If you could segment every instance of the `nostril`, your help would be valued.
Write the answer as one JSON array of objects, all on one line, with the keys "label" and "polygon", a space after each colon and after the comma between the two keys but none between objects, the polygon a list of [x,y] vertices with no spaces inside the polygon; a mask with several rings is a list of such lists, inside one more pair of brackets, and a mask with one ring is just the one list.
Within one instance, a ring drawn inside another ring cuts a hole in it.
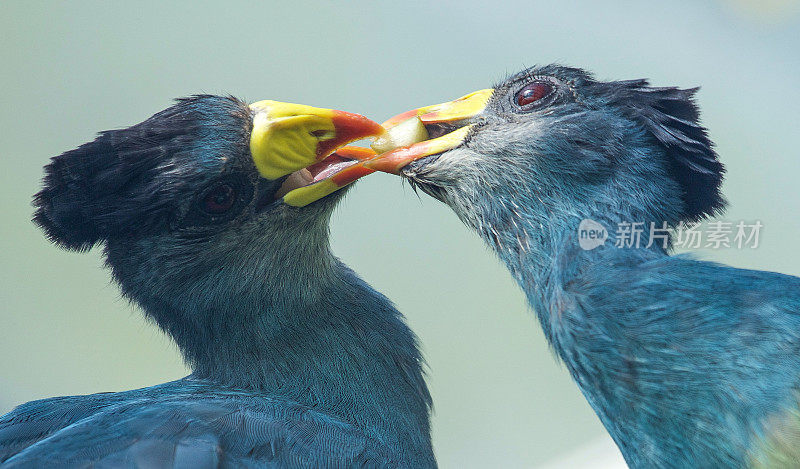
[{"label": "nostril", "polygon": [[331,130],[320,129],[314,130],[308,133],[319,140],[329,140],[335,137],[335,132]]}]

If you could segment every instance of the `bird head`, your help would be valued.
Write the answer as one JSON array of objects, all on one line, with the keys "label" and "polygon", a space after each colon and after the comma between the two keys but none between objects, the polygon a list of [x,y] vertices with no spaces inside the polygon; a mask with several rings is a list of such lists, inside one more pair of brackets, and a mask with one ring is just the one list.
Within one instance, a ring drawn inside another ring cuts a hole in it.
[{"label": "bird head", "polygon": [[420,108],[399,115],[383,124],[389,129],[408,119],[419,119],[427,130],[429,139],[383,153],[366,164],[368,168],[404,175],[417,187],[450,205],[466,223],[483,226],[503,217],[503,212],[525,211],[540,223],[558,217],[592,217],[600,213],[616,212],[642,218],[631,221],[664,221],[673,224],[714,214],[725,205],[719,191],[723,170],[705,130],[698,122],[698,110],[693,100],[695,89],[649,87],[647,80],[601,82],[579,69],[551,65],[526,69],[490,89],[475,92],[451,102]]},{"label": "bird head", "polygon": [[295,256],[315,254],[327,249],[328,217],[349,183],[370,172],[359,164],[365,150],[342,145],[384,131],[379,125],[357,114],[273,101],[260,101],[249,105],[232,97],[201,95],[180,99],[172,106],[129,128],[103,132],[93,141],[54,157],[46,167],[42,190],[34,196],[35,221],[53,242],[67,249],[83,251],[104,243],[109,264],[126,293],[139,300],[143,296],[166,298],[197,292],[200,284],[229,291],[246,288],[240,283],[258,278],[271,268],[279,274],[302,270],[303,261]]}]

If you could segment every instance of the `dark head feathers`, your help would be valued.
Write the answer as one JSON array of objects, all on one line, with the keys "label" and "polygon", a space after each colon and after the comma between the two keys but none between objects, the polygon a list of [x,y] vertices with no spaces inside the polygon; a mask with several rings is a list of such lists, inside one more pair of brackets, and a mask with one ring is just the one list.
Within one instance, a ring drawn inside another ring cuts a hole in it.
[{"label": "dark head feathers", "polygon": [[585,92],[588,96],[597,98],[599,106],[618,109],[624,117],[639,125],[664,150],[668,163],[669,174],[681,187],[684,206],[683,220],[692,221],[715,215],[727,204],[719,191],[724,173],[724,168],[714,149],[706,128],[699,124],[699,108],[693,100],[698,88],[682,89],[671,87],[651,87],[646,79],[604,82],[596,80],[591,73],[581,69],[554,64],[526,69],[506,81],[512,83],[530,76],[548,75],[555,76],[568,83],[579,93]]},{"label": "dark head feathers", "polygon": [[[129,128],[102,132],[95,140],[53,158],[45,168],[42,190],[34,196],[33,204],[36,209],[33,219],[52,241],[68,249],[85,250],[112,236],[129,236],[157,225],[167,223],[172,213],[171,195],[191,176],[190,158],[179,158],[198,146],[198,137],[209,133],[209,127],[213,128],[215,114],[227,115],[247,113],[246,105],[231,97],[199,95],[177,100],[176,104]],[[175,177],[185,173],[187,178]]]},{"label": "dark head feathers", "polygon": [[624,115],[641,125],[653,139],[665,149],[670,176],[681,186],[684,205],[684,220],[691,221],[714,215],[721,211],[726,203],[720,192],[720,188],[724,173],[724,168],[718,157],[708,136],[707,129],[699,124],[699,110],[693,98],[698,88],[682,89],[671,87],[651,87],[645,79],[600,83],[594,83],[608,103],[617,106]]}]

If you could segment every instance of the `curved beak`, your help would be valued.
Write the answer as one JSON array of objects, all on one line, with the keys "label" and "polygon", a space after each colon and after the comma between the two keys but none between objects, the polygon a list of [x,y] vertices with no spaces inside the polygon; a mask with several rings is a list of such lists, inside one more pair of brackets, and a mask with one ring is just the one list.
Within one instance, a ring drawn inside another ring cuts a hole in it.
[{"label": "curved beak", "polygon": [[362,167],[360,160],[375,156],[373,151],[354,147],[341,148],[348,143],[368,137],[378,136],[386,132],[383,127],[361,115],[347,112],[268,100],[263,100],[250,105],[253,116],[253,125],[249,144],[251,156],[260,175],[267,179],[274,180],[301,171],[305,171],[292,180],[297,186],[283,193],[284,202],[291,205],[303,206],[321,198],[373,171]]},{"label": "curved beak", "polygon": [[[410,141],[400,138],[393,142],[375,149],[380,151],[379,155],[362,164],[369,169],[396,174],[405,166],[413,161],[444,152],[462,144],[472,126],[470,120],[481,113],[485,108],[494,91],[493,89],[483,89],[463,96],[453,101],[415,109],[399,114],[384,122],[383,127],[387,128],[389,139],[383,139],[391,142],[392,131],[402,127],[423,126],[426,131],[414,133],[415,137]],[[435,134],[443,129],[450,131],[438,137],[430,138],[428,132]],[[416,124],[411,120],[417,120]]]}]

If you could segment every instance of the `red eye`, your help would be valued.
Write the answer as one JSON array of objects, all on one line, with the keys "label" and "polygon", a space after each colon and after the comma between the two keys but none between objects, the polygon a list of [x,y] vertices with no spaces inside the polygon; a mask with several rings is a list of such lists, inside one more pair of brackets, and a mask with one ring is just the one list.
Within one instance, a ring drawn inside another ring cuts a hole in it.
[{"label": "red eye", "polygon": [[550,95],[553,91],[553,87],[551,84],[544,82],[535,82],[527,85],[516,94],[516,102],[518,106],[525,106],[534,103]]},{"label": "red eye", "polygon": [[234,204],[236,200],[236,190],[229,184],[219,184],[209,191],[205,196],[203,200],[203,208],[207,213],[216,215],[221,214],[229,210]]}]

